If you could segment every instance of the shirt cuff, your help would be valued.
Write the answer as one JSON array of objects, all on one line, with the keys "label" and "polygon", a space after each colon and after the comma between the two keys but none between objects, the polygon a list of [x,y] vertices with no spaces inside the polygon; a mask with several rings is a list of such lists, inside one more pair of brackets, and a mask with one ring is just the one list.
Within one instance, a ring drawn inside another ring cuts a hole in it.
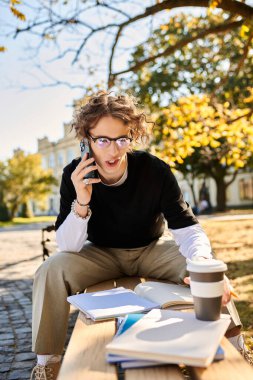
[{"label": "shirt cuff", "polygon": [[199,258],[203,258],[208,259],[212,258],[212,251],[210,242],[206,234],[200,225],[196,224],[191,226],[179,229],[174,230],[170,230],[176,242],[179,247],[179,250],[183,256],[192,260]]},{"label": "shirt cuff", "polygon": [[60,251],[78,252],[82,249],[84,244],[87,239],[87,231],[88,223],[90,216],[86,218],[81,218],[77,216],[72,212],[70,212],[67,217],[57,230],[56,233],[56,240]]}]

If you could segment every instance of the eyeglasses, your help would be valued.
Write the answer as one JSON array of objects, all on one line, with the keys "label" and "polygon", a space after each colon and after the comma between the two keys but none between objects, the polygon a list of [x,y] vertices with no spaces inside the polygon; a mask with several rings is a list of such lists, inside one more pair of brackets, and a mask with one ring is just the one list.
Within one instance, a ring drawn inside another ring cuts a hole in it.
[{"label": "eyeglasses", "polygon": [[114,141],[117,145],[119,149],[123,149],[128,147],[132,141],[133,139],[127,136],[123,136],[116,138],[102,137],[104,136],[96,137],[97,138],[90,136],[92,135],[88,135],[89,137],[97,146],[98,147],[102,149],[109,147],[112,141]]}]

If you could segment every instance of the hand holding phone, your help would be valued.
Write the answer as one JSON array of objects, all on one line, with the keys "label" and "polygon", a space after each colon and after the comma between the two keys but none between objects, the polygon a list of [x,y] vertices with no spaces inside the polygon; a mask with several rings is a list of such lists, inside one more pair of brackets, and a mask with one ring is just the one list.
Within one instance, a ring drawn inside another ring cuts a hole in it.
[{"label": "hand holding phone", "polygon": [[[92,154],[92,150],[91,150],[89,142],[87,138],[83,138],[85,139],[81,140],[80,144],[81,158],[83,158],[85,154],[88,154],[87,159],[93,157]],[[99,178],[97,170],[92,170],[94,171],[91,171],[84,176],[84,179],[91,178]],[[91,166],[95,164],[95,162],[89,165],[90,166]]]}]

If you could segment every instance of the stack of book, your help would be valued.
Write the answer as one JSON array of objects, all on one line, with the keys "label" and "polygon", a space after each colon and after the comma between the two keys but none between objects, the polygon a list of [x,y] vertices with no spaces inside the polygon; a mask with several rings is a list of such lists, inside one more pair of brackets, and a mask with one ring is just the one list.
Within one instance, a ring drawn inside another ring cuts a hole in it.
[{"label": "stack of book", "polygon": [[156,310],[150,311],[147,315],[139,314],[132,314],[125,317],[120,326],[113,341],[106,346],[107,356],[107,362],[120,364],[123,369],[141,367],[164,365],[165,363],[182,364],[201,367],[206,367],[214,360],[220,360],[224,358],[224,352],[222,348],[219,344],[230,322],[230,317],[226,315],[222,315],[220,320],[212,322],[201,321],[196,319],[194,313],[189,313],[171,310]]},{"label": "stack of book", "polygon": [[137,285],[134,291],[121,287],[97,292],[80,294],[68,297],[68,301],[84,313],[86,317],[98,321],[113,318],[124,317],[116,335],[111,343],[106,346],[107,356],[107,361],[111,363],[120,363],[123,368],[142,367],[167,363],[184,364],[192,366],[206,367],[214,360],[218,360],[224,358],[224,353],[219,344],[230,323],[230,316],[222,315],[220,320],[211,322],[196,320],[194,312],[184,312],[176,310],[164,310],[164,308],[177,309],[193,308],[193,300],[189,288],[184,286],[157,282],[146,282]]}]

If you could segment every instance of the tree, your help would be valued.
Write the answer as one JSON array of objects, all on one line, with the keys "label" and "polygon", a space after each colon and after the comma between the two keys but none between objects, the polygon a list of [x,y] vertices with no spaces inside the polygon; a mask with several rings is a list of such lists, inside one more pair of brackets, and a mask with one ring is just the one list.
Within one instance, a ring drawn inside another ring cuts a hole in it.
[{"label": "tree", "polygon": [[[190,43],[166,57],[162,56],[154,62],[149,62],[144,66],[139,66],[139,62],[143,62],[146,58],[152,55],[158,55],[158,51],[164,51],[168,44],[176,44],[182,37],[189,38],[189,29],[206,29],[208,25],[222,24],[225,19],[224,13],[217,12],[208,16],[198,18],[183,14],[172,17],[169,23],[157,28],[144,46],[139,46],[133,53],[130,60],[131,67],[136,67],[136,73],[126,81],[122,83],[122,87],[130,88],[139,95],[141,102],[149,105],[152,111],[169,102],[174,102],[180,97],[192,94],[207,93],[218,101],[224,102],[228,100],[236,107],[246,107],[244,100],[248,95],[253,82],[253,51],[250,47],[252,44],[253,32],[236,31],[232,30],[225,33],[211,34],[202,39]],[[178,33],[174,34],[175,25]]]},{"label": "tree", "polygon": [[46,197],[51,191],[52,185],[57,184],[56,180],[53,176],[50,170],[44,170],[41,166],[41,158],[39,154],[27,154],[20,149],[15,151],[13,157],[7,160],[5,167],[4,180],[3,178],[4,190],[4,200],[8,207],[11,219],[14,217],[19,208],[25,205],[26,210],[29,210],[29,200],[37,201],[42,204]]},{"label": "tree", "polygon": [[251,115],[250,119],[246,116],[249,112],[249,108],[239,109],[232,108],[229,102],[221,103],[212,103],[210,99],[207,95],[192,95],[188,97],[181,98],[176,102],[162,109],[157,120],[157,125],[154,131],[155,140],[151,150],[155,152],[172,166],[186,174],[189,168],[193,168],[196,175],[203,174],[214,179],[217,189],[216,199],[217,203],[217,210],[224,211],[226,207],[226,188],[234,181],[239,170],[246,167],[252,158],[253,152],[253,116]]},{"label": "tree", "polygon": [[[212,34],[225,33],[234,29],[238,34],[240,30],[244,31],[247,35],[249,46],[252,39],[252,29],[253,7],[242,0],[169,0],[142,2],[144,1],[111,1],[93,0],[85,1],[55,0],[54,2],[36,1],[28,8],[29,19],[24,27],[16,27],[7,30],[15,38],[22,34],[28,33],[33,36],[37,58],[40,49],[53,47],[56,54],[55,59],[68,59],[83,71],[87,69],[89,74],[97,74],[98,70],[94,65],[94,60],[89,61],[91,56],[98,56],[97,60],[100,70],[106,68],[108,78],[107,83],[110,88],[115,82],[116,78],[131,74],[152,61],[153,65],[161,57],[168,57],[176,51],[181,51],[183,47],[199,39],[203,39]],[[158,24],[165,26],[170,23],[171,14],[167,11],[178,12],[187,7],[194,7],[194,10],[202,8],[215,13],[218,9],[224,11],[224,16],[221,22],[217,20],[197,27],[199,19],[198,15],[193,26],[189,26],[187,36],[174,25],[171,39],[163,49],[148,55],[136,65],[130,65],[120,70],[118,63],[119,59],[127,50],[146,45],[147,40],[153,33]],[[50,83],[58,86],[62,81],[56,80]],[[139,35],[143,36],[141,44]]]},{"label": "tree", "polygon": [[8,221],[10,218],[6,204],[4,201],[4,195],[5,177],[5,173],[6,167],[4,163],[0,161],[0,221]]}]

